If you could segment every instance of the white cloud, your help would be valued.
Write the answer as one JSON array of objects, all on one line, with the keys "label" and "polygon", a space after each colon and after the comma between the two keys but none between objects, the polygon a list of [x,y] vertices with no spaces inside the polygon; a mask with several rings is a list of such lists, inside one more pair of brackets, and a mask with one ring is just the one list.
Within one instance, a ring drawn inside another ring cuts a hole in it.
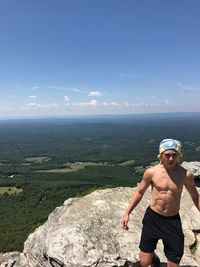
[{"label": "white cloud", "polygon": [[64,102],[69,102],[70,100],[71,99],[67,96],[64,96]]},{"label": "white cloud", "polygon": [[160,99],[154,96],[153,96],[148,99],[147,99],[143,102],[133,103],[130,105],[137,107],[157,107],[172,106],[176,106],[176,103],[167,99]]},{"label": "white cloud", "polygon": [[[0,103],[0,116],[10,115],[17,116],[26,114],[27,116],[38,115],[70,115],[74,114],[78,115],[89,114],[105,114],[140,113],[178,112],[187,111],[200,111],[198,92],[200,92],[197,88],[187,87],[181,83],[177,83],[175,88],[179,93],[179,98],[175,99],[172,95],[169,94],[165,97],[152,96],[136,98],[136,95],[131,102],[131,98],[126,97],[119,100],[115,96],[107,95],[108,98],[103,100],[97,97],[103,94],[99,91],[84,91],[74,88],[68,88],[58,89],[64,91],[59,93],[61,102],[55,103],[48,103],[47,99],[43,99],[44,103],[38,103],[37,94],[33,92],[28,95],[29,99],[26,104],[27,97],[19,98],[18,95],[7,94],[7,106],[5,101],[2,100],[2,107]],[[77,92],[77,98],[74,102],[76,95],[66,91]],[[197,93],[190,93],[195,91]],[[94,98],[87,98],[92,96]],[[20,102],[16,103],[18,99]],[[183,93],[185,89],[185,94]]]},{"label": "white cloud", "polygon": [[114,102],[110,102],[110,105],[113,106],[120,106],[118,103],[113,101]]},{"label": "white cloud", "polygon": [[164,100],[164,104],[167,106],[171,106],[169,105],[173,103],[168,100]]},{"label": "white cloud", "polygon": [[102,96],[102,93],[98,91],[92,91],[88,93],[88,96],[91,97],[95,97]]},{"label": "white cloud", "polygon": [[16,108],[8,107],[0,106],[0,112],[5,113],[14,113],[18,110]]},{"label": "white cloud", "polygon": [[95,100],[91,100],[89,103],[90,106],[97,106],[98,104],[99,103]]},{"label": "white cloud", "polygon": [[107,107],[111,106],[115,106],[116,107],[120,106],[117,102],[111,101],[113,102],[104,102],[103,101],[102,106],[107,106]]},{"label": "white cloud", "polygon": [[67,88],[70,90],[75,92],[86,93],[88,92],[75,88]]},{"label": "white cloud", "polygon": [[104,103],[103,101],[102,106],[109,106],[109,103],[105,102]]},{"label": "white cloud", "polygon": [[69,106],[70,104],[70,98],[68,96],[64,96],[64,98],[65,106]]},{"label": "white cloud", "polygon": [[51,89],[63,91],[70,91],[74,92],[83,93],[87,94],[89,92],[87,91],[81,90],[76,88],[70,87],[66,87],[52,86],[47,86],[47,89]]},{"label": "white cloud", "polygon": [[130,105],[130,103],[126,101],[125,100],[124,105],[125,107],[129,107]]},{"label": "white cloud", "polygon": [[49,86],[46,88],[51,89],[52,89],[64,91],[69,91],[79,93],[86,94],[91,97],[95,97],[104,95],[102,93],[98,91],[94,91],[84,90],[72,87],[65,87]]},{"label": "white cloud", "polygon": [[200,89],[194,86],[188,85],[186,85],[180,82],[178,82],[174,84],[174,86],[179,88],[184,94],[193,93],[200,92]]},{"label": "white cloud", "polygon": [[74,103],[73,105],[77,107],[97,107],[98,105],[98,104],[97,100],[92,100],[89,102],[84,102]]},{"label": "white cloud", "polygon": [[49,109],[53,109],[58,107],[59,105],[56,103],[45,104],[41,104],[33,102],[31,102],[27,104],[25,108],[23,108],[21,109],[28,110],[36,110]]}]

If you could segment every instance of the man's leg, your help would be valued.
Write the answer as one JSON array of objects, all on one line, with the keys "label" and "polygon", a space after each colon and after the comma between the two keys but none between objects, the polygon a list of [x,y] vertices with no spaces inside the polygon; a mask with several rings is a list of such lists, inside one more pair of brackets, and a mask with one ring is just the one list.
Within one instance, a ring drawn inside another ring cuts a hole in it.
[{"label": "man's leg", "polygon": [[168,260],[167,263],[167,267],[179,267],[180,266],[179,263],[175,263]]},{"label": "man's leg", "polygon": [[[154,215],[155,212],[148,207],[145,213],[144,217],[142,221],[143,225],[142,229],[141,238],[139,246],[140,250],[140,266],[143,267],[149,267],[153,263],[154,255],[155,255],[154,251],[156,248],[158,241],[160,237],[155,224]],[[156,220],[158,219],[156,218],[155,218]]]},{"label": "man's leg", "polygon": [[151,265],[154,253],[148,253],[140,251],[140,256],[139,254],[140,260],[140,266],[143,267],[149,267]]},{"label": "man's leg", "polygon": [[168,217],[165,222],[166,222],[165,233],[163,236],[164,253],[165,253],[167,260],[167,267],[178,267],[184,252],[184,235],[181,223],[180,214],[171,217]]}]

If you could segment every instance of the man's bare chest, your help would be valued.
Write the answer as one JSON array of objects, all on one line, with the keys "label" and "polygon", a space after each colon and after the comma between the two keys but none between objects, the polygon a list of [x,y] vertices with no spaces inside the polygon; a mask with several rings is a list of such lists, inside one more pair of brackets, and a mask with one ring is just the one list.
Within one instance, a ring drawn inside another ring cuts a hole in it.
[{"label": "man's bare chest", "polygon": [[182,190],[184,183],[184,178],[181,176],[173,175],[175,176],[170,176],[167,174],[163,174],[160,176],[157,175],[153,177],[152,182],[153,187],[154,187],[159,191],[169,191],[173,192],[182,191]]}]

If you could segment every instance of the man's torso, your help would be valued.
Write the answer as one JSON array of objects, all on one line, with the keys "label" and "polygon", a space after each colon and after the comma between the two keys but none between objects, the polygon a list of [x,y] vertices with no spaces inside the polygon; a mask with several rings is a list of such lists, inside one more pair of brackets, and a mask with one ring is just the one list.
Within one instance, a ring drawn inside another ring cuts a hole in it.
[{"label": "man's torso", "polygon": [[150,205],[151,209],[152,209],[158,213],[165,216],[172,216],[178,213],[180,208],[180,201],[181,195],[185,181],[186,177],[186,170],[183,168],[179,166],[174,170],[169,172],[161,165],[163,164],[159,164],[152,168],[152,192]]}]

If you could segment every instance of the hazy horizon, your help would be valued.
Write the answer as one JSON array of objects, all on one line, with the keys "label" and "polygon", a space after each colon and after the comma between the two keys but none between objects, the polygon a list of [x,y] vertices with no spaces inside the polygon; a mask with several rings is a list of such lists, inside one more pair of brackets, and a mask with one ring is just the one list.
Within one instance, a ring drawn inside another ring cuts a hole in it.
[{"label": "hazy horizon", "polygon": [[49,119],[47,120],[56,119],[71,119],[98,118],[106,118],[111,118],[109,119],[116,118],[137,118],[141,117],[142,118],[149,117],[156,118],[156,117],[160,118],[164,117],[165,118],[171,118],[175,117],[179,118],[195,117],[199,117],[200,116],[200,112],[169,112],[167,113],[147,113],[119,114],[104,114],[84,115],[68,115],[63,116],[59,115],[55,116],[56,115],[42,116],[16,116],[6,116],[4,117],[0,116],[0,121],[9,120],[34,120]]}]

